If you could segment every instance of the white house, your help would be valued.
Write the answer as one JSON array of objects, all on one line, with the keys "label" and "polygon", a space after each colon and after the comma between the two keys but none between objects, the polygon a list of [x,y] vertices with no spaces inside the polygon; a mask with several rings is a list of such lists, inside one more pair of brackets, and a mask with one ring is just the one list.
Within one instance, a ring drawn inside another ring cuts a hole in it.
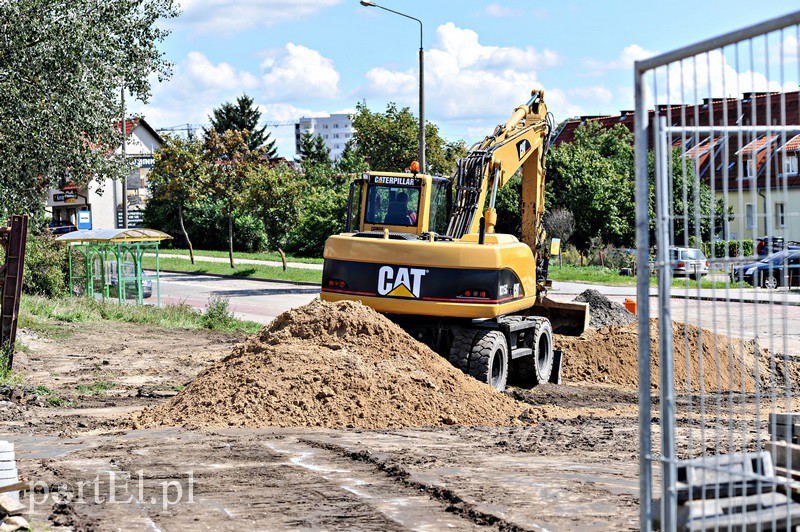
[{"label": "white house", "polygon": [[331,158],[335,160],[339,159],[345,147],[345,144],[353,138],[354,130],[348,114],[333,114],[328,117],[308,118],[303,116],[295,125],[296,151],[299,156],[301,139],[306,132],[320,136],[331,151]]},{"label": "white house", "polygon": [[[87,187],[79,187],[70,183],[63,183],[60,188],[48,190],[47,208],[51,211],[53,221],[69,221],[80,228],[95,229],[113,229],[122,227],[122,181],[109,179],[101,180],[93,179]],[[125,122],[126,144],[126,159],[134,167],[127,179],[128,227],[141,227],[143,211],[149,195],[147,188],[147,175],[153,166],[155,152],[163,145],[163,140],[153,128],[143,119],[136,119]],[[121,155],[122,145],[115,150],[116,155]]]}]

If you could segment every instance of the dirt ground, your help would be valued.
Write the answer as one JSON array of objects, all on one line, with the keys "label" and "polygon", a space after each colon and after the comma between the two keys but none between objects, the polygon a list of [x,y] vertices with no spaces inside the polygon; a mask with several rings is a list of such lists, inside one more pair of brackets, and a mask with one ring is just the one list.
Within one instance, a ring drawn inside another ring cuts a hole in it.
[{"label": "dirt ground", "polygon": [[54,405],[26,394],[22,405],[0,408],[0,438],[15,442],[20,474],[38,485],[28,496],[33,524],[41,528],[90,530],[259,529],[301,528],[419,530],[494,528],[516,530],[637,529],[638,498],[635,393],[601,385],[547,385],[532,390],[510,389],[511,398],[536,406],[543,418],[527,425],[489,428],[457,426],[405,429],[126,429],[122,424],[134,411],[164,403],[200,372],[225,355],[244,337],[199,331],[178,331],[110,323],[70,328],[57,339],[43,339],[24,332],[20,336],[26,351],[16,356],[16,368],[29,384],[49,387],[66,404]]}]

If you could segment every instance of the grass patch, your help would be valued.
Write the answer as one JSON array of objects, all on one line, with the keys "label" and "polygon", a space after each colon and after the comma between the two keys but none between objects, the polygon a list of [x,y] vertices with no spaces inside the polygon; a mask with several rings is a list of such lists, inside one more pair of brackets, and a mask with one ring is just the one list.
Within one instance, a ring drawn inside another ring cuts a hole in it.
[{"label": "grass patch", "polygon": [[54,391],[43,385],[38,385],[34,387],[34,394],[45,397],[47,404],[51,406],[70,406],[72,403],[69,402],[56,395]]},{"label": "grass patch", "polygon": [[262,327],[259,323],[236,319],[229,312],[226,319],[222,319],[218,316],[207,317],[198,310],[186,305],[167,305],[159,308],[151,305],[120,304],[115,301],[108,300],[104,302],[83,297],[51,299],[39,296],[23,296],[21,304],[20,321],[21,326],[28,326],[45,336],[53,338],[48,332],[60,333],[59,323],[89,323],[107,321],[154,325],[165,328],[196,329],[208,329],[223,332],[242,332],[251,333],[259,331]]},{"label": "grass patch", "polygon": [[[578,282],[592,284],[598,284],[610,286],[636,286],[636,276],[622,276],[615,270],[599,266],[588,266],[582,267],[566,265],[560,268],[551,264],[548,273],[549,278],[556,282]],[[722,289],[726,288],[725,281],[703,278],[700,282],[700,288],[707,289]],[[697,288],[697,281],[686,278],[673,278],[672,286],[678,288]],[[657,287],[657,276],[650,276],[650,286]],[[738,286],[730,282],[730,287]]]},{"label": "grass patch", "polygon": [[[281,255],[277,252],[268,251],[266,252],[257,252],[253,253],[247,252],[234,252],[234,259],[244,259],[274,261],[281,262]],[[300,257],[288,254],[286,256],[287,262],[295,262],[313,264],[322,264],[324,259],[320,258]],[[202,256],[228,258],[228,251],[200,250],[195,250],[195,256],[198,257]],[[184,249],[160,249],[159,253],[181,255],[189,257],[189,251]]]},{"label": "grass patch", "polygon": [[[160,263],[161,269],[201,274],[222,274],[245,278],[274,279],[278,280],[321,283],[322,275],[321,270],[315,270],[299,268],[288,268],[285,272],[282,267],[278,267],[250,264],[241,264],[231,269],[228,263],[204,262],[198,261],[193,265],[185,259],[171,258],[161,258]],[[155,269],[155,257],[144,257],[142,261],[143,267],[147,269]]]},{"label": "grass patch", "polygon": [[620,286],[636,286],[636,278],[632,276],[620,276],[617,271],[607,268],[599,266],[590,266],[580,267],[565,265],[561,267],[551,264],[548,273],[549,278],[554,281],[591,283],[598,284]]},{"label": "grass patch", "polygon": [[81,395],[101,395],[110,390],[116,387],[116,383],[102,378],[98,378],[90,385],[82,384],[76,385],[76,391]]}]

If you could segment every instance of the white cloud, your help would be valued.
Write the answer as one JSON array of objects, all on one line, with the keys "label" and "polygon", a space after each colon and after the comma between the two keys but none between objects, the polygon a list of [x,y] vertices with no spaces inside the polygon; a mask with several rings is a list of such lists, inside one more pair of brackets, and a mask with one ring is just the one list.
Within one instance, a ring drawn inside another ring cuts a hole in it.
[{"label": "white cloud", "polygon": [[214,64],[202,53],[194,51],[188,53],[184,59],[175,66],[173,75],[169,80],[159,83],[154,83],[152,103],[146,107],[134,104],[131,111],[143,114],[149,123],[156,128],[172,126],[183,123],[206,123],[213,108],[227,100],[232,100],[245,92],[255,92],[260,85],[258,78],[249,72],[239,70],[227,63]]},{"label": "white cloud", "polygon": [[[436,40],[425,56],[426,104],[434,112],[437,119],[470,119],[492,117],[493,121],[511,113],[514,107],[525,100],[532,89],[543,88],[537,77],[537,70],[557,65],[562,61],[558,53],[547,49],[539,51],[531,47],[522,48],[514,47],[486,46],[480,43],[476,32],[447,23],[438,28]],[[367,85],[363,91],[368,95],[395,100],[408,106],[416,101],[418,73],[414,70],[395,70],[379,66],[366,73]],[[555,92],[553,97],[566,107],[566,98]]]},{"label": "white cloud", "polygon": [[290,104],[282,103],[268,103],[264,104],[258,104],[258,108],[262,113],[262,120],[280,122],[296,121],[302,117],[313,117],[328,116],[327,112],[316,111],[306,108],[296,107]]},{"label": "white cloud", "polygon": [[246,90],[255,88],[258,84],[257,78],[248,72],[240,72],[228,63],[221,63],[214,65],[204,54],[195,51],[189,53],[186,60],[178,68],[184,71],[181,74],[191,80],[202,88],[209,89],[232,90]]},{"label": "white cloud", "polygon": [[[656,78],[659,92],[658,103],[666,103],[669,91],[669,100],[690,103],[706,98],[737,97],[746,92],[759,91],[788,91],[797,90],[797,84],[793,82],[786,82],[782,85],[779,80],[779,72],[774,63],[770,70],[770,78],[765,74],[766,70],[762,68],[753,71],[748,63],[746,70],[742,65],[739,69],[728,62],[728,57],[718,49],[685,61],[682,68],[680,64],[671,64],[668,69],[660,69]],[[648,91],[652,93],[652,87],[648,84]]]},{"label": "white cloud", "polygon": [[300,19],[310,16],[323,9],[339,4],[343,0],[179,0],[184,13],[175,20],[173,24],[191,27],[198,33],[221,33],[226,34],[256,27],[270,27],[282,22]]},{"label": "white cloud", "polygon": [[567,95],[573,98],[579,98],[586,101],[596,103],[606,104],[611,102],[613,98],[613,94],[611,90],[602,85],[593,85],[595,86],[568,88]]},{"label": "white cloud", "polygon": [[659,52],[648,50],[636,44],[631,44],[623,49],[618,57],[609,61],[605,61],[592,58],[586,58],[582,61],[588,75],[601,75],[611,70],[632,69],[635,61],[651,57]]},{"label": "white cloud", "polygon": [[332,60],[321,55],[318,51],[299,45],[288,43],[284,48],[269,50],[264,53],[265,58],[260,65],[264,72],[262,78],[264,85],[264,93],[271,98],[283,98],[289,100],[295,100],[305,98],[315,98],[328,99],[340,97],[338,85],[340,76],[335,68]]},{"label": "white cloud", "polygon": [[519,10],[510,8],[510,7],[503,6],[498,3],[494,2],[487,5],[481,12],[484,15],[492,17],[505,17],[514,16],[519,14],[522,12]]}]

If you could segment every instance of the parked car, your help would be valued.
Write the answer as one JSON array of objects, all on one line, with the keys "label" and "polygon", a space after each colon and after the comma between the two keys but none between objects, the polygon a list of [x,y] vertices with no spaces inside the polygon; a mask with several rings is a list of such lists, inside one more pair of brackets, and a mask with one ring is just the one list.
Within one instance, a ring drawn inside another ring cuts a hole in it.
[{"label": "parked car", "polygon": [[687,276],[692,279],[699,279],[703,276],[709,274],[709,264],[705,255],[698,248],[676,247],[670,247],[669,251],[670,261],[672,265],[672,275],[678,277],[683,277]]},{"label": "parked car", "polygon": [[55,220],[57,221],[52,221],[48,224],[48,228],[50,232],[54,235],[60,235],[72,232],[77,231],[77,226],[68,221]]},{"label": "parked car", "polygon": [[755,263],[743,265],[733,269],[731,274],[733,282],[743,281],[754,286],[758,286],[770,289],[774,289],[788,283],[788,286],[800,286],[800,250],[785,250],[771,255]]},{"label": "parked car", "polygon": [[781,251],[788,250],[800,251],[800,243],[796,241],[785,242],[784,237],[767,236],[756,239],[756,255],[764,257]]}]

